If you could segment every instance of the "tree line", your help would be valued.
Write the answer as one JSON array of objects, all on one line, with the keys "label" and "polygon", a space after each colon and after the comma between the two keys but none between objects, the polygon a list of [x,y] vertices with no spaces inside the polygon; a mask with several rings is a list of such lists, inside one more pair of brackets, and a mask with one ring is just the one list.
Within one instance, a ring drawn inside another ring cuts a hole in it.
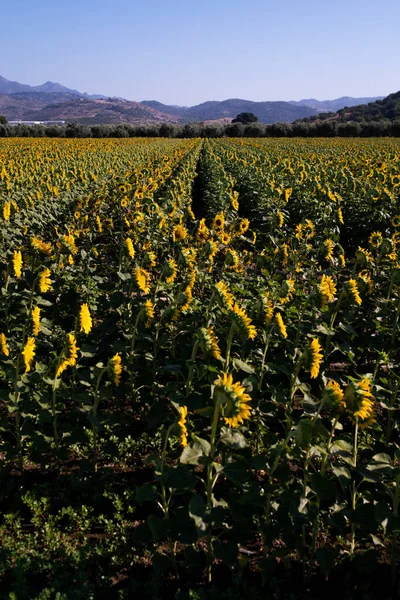
[{"label": "tree line", "polygon": [[186,138],[203,137],[208,138],[231,137],[366,137],[400,137],[400,118],[393,120],[336,122],[335,120],[316,122],[299,121],[292,123],[279,123],[268,125],[257,123],[244,124],[239,122],[233,122],[225,125],[194,123],[179,125],[166,123],[146,124],[88,125],[71,123],[63,125],[29,125],[25,124],[11,125],[0,122],[0,137],[98,138],[160,137],[175,138]]}]

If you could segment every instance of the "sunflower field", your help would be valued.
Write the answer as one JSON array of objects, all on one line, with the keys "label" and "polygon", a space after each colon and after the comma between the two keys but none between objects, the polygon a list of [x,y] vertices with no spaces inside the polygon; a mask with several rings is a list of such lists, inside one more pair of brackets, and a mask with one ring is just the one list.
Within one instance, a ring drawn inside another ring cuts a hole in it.
[{"label": "sunflower field", "polygon": [[108,140],[0,139],[0,566],[1,598],[12,600],[171,598],[181,600],[213,598],[393,598],[400,594],[400,455],[399,416],[400,402],[400,144],[398,140],[288,139],[140,139]]}]

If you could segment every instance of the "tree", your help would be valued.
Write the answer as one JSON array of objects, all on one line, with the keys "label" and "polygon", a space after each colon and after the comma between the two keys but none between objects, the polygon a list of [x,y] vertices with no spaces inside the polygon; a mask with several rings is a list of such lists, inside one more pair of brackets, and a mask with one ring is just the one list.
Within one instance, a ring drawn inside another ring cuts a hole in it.
[{"label": "tree", "polygon": [[8,121],[6,117],[2,115],[0,115],[0,124],[7,125]]},{"label": "tree", "polygon": [[241,123],[245,125],[251,123],[259,122],[258,121],[258,117],[252,113],[248,112],[242,112],[244,113],[239,113],[236,118],[232,120],[232,123]]}]

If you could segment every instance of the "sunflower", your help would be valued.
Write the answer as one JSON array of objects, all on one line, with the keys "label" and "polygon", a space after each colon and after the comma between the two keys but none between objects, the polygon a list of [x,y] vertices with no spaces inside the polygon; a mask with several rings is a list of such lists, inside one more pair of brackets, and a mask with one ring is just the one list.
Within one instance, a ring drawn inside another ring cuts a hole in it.
[{"label": "sunflower", "polygon": [[187,230],[182,224],[178,224],[173,228],[172,233],[173,241],[176,242],[182,241],[186,238],[188,234]]},{"label": "sunflower", "polygon": [[181,407],[180,408],[180,412],[179,419],[177,422],[179,428],[180,440],[182,447],[186,447],[187,445],[187,435],[188,433],[186,425],[187,419],[187,415],[188,411],[187,406],[183,406]]},{"label": "sunflower", "polygon": [[287,337],[287,332],[286,327],[283,320],[281,313],[277,312],[275,316],[275,321],[278,328],[279,332],[282,337],[286,339]]},{"label": "sunflower", "polygon": [[322,398],[324,403],[329,407],[333,408],[334,410],[341,411],[345,408],[344,398],[344,394],[339,384],[334,380],[330,379],[324,388]]},{"label": "sunflower", "polygon": [[13,265],[14,273],[15,277],[20,278],[22,273],[22,255],[20,251],[14,251],[13,258]]},{"label": "sunflower", "polygon": [[119,386],[121,378],[122,370],[122,361],[120,356],[117,352],[109,361],[109,362],[108,366],[110,375],[116,386],[117,387]]},{"label": "sunflower", "polygon": [[357,282],[355,279],[351,279],[345,284],[345,288],[346,294],[354,303],[360,305],[362,304],[362,300],[360,296],[357,284]]},{"label": "sunflower", "polygon": [[135,256],[135,252],[131,238],[127,237],[125,241],[125,246],[128,253],[129,257],[133,260]]},{"label": "sunflower", "polygon": [[51,256],[54,250],[52,244],[48,242],[48,243],[44,242],[39,238],[35,236],[31,239],[31,246],[36,250],[47,256]]},{"label": "sunflower", "polygon": [[359,246],[357,249],[356,254],[356,258],[358,262],[362,265],[371,264],[373,263],[373,257],[371,253],[367,250]]},{"label": "sunflower", "polygon": [[319,342],[318,338],[314,338],[311,342],[306,352],[306,359],[310,373],[310,378],[317,378],[320,370],[320,366],[323,360],[322,347]]},{"label": "sunflower", "polygon": [[144,312],[146,320],[146,324],[145,322],[146,327],[150,327],[150,323],[154,318],[155,314],[154,310],[154,306],[153,302],[149,299],[145,301],[144,308]]},{"label": "sunflower", "polygon": [[318,288],[321,304],[321,308],[324,308],[328,303],[333,301],[337,290],[336,285],[333,280],[331,276],[327,276],[323,274]]},{"label": "sunflower", "polygon": [[33,334],[34,338],[35,336],[36,338],[40,331],[40,309],[37,305],[32,311],[31,316],[32,316]]},{"label": "sunflower", "polygon": [[88,335],[92,328],[92,321],[90,313],[88,304],[86,303],[85,303],[81,305],[80,314],[79,321],[80,319],[80,331],[82,331],[87,335]]},{"label": "sunflower", "polygon": [[239,382],[233,383],[233,376],[224,372],[214,381],[214,398],[220,405],[225,424],[232,428],[236,428],[246,420],[250,419],[251,413],[251,409],[248,404],[251,400],[250,395],[246,393],[246,388]]},{"label": "sunflower", "polygon": [[340,206],[337,209],[337,213],[338,219],[341,224],[344,224],[344,220],[342,210]]},{"label": "sunflower", "polygon": [[150,294],[150,274],[144,268],[136,267],[133,274],[135,282],[140,291],[141,291],[145,294]]},{"label": "sunflower", "polygon": [[251,320],[246,313],[239,305],[235,303],[231,308],[231,313],[234,320],[238,328],[245,338],[249,339],[254,340],[257,335],[257,331],[254,325],[252,325]]},{"label": "sunflower", "polygon": [[219,281],[215,286],[217,292],[218,298],[223,307],[228,308],[232,308],[235,302],[234,296],[230,293],[227,285],[223,281]]},{"label": "sunflower", "polygon": [[373,232],[369,237],[369,243],[372,248],[374,248],[378,249],[382,243],[383,241],[383,237],[381,232]]},{"label": "sunflower", "polygon": [[345,390],[344,399],[346,409],[349,414],[351,420],[356,424],[357,420],[361,428],[366,428],[375,421],[375,412],[374,403],[375,399],[371,391],[372,385],[370,380],[366,378],[362,378],[359,382],[351,381]]},{"label": "sunflower", "polygon": [[25,371],[26,373],[30,371],[31,367],[35,354],[35,338],[33,337],[28,337],[28,339],[26,343],[22,352],[23,357],[25,365]]},{"label": "sunflower", "polygon": [[215,334],[213,325],[206,328],[201,328],[200,333],[201,331],[201,338],[203,342],[206,351],[211,353],[214,359],[220,360],[222,358],[220,349],[218,343],[218,339]]},{"label": "sunflower", "polygon": [[260,296],[260,302],[262,314],[265,321],[266,325],[269,325],[273,317],[274,307],[273,302],[269,299],[269,295],[268,292],[266,292]]},{"label": "sunflower", "polygon": [[167,262],[165,268],[165,274],[166,278],[165,279],[166,283],[173,283],[177,275],[178,271],[177,262],[173,259],[175,258],[170,258]]},{"label": "sunflower", "polygon": [[241,234],[247,233],[246,232],[250,226],[250,222],[247,218],[243,218],[245,219],[242,219],[239,225],[239,227]]},{"label": "sunflower", "polygon": [[45,293],[51,289],[51,281],[50,277],[51,273],[49,269],[47,268],[46,268],[40,273],[39,278],[39,288],[41,293]]},{"label": "sunflower", "polygon": [[75,336],[70,333],[67,336],[66,346],[64,352],[64,359],[60,362],[57,370],[56,377],[60,377],[60,376],[69,366],[73,367],[76,364],[78,356],[78,351],[79,349],[77,345]]},{"label": "sunflower", "polygon": [[8,221],[10,217],[10,211],[11,203],[6,201],[3,207],[3,217],[5,221]]},{"label": "sunflower", "polygon": [[282,228],[284,223],[284,216],[282,212],[281,211],[277,211],[278,223],[279,227]]},{"label": "sunflower", "polygon": [[128,200],[125,196],[120,202],[121,207],[126,208],[128,205]]},{"label": "sunflower", "polygon": [[391,222],[394,228],[400,227],[400,215],[396,215],[392,218]]},{"label": "sunflower", "polygon": [[2,353],[6,356],[9,356],[10,353],[7,345],[7,341],[6,337],[4,333],[0,333],[0,344]]},{"label": "sunflower", "polygon": [[280,297],[279,299],[282,304],[285,304],[289,302],[293,298],[293,294],[295,285],[295,281],[293,279],[289,278],[290,279],[285,280],[282,284],[280,292]]},{"label": "sunflower", "polygon": [[325,260],[330,261],[332,260],[333,256],[333,251],[334,245],[333,241],[329,238],[324,241],[325,250],[326,248]]},{"label": "sunflower", "polygon": [[216,215],[215,216],[213,222],[213,229],[218,230],[220,230],[224,228],[225,221],[223,212],[221,212]]}]

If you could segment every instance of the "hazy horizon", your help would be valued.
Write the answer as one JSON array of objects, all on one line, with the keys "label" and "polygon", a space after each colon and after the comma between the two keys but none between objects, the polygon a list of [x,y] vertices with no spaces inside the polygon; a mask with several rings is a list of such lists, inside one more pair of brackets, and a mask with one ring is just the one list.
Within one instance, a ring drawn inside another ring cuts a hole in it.
[{"label": "hazy horizon", "polygon": [[39,0],[35,5],[27,0],[17,0],[12,4],[1,8],[5,25],[0,41],[0,51],[3,57],[0,74],[10,80],[31,85],[40,85],[49,80],[83,92],[122,97],[133,101],[153,100],[172,105],[191,106],[210,100],[220,101],[235,97],[255,101],[289,101],[307,99],[329,100],[347,96],[358,98],[384,96],[400,90],[400,76],[397,58],[400,54],[398,27],[400,20],[400,2],[389,0],[378,13],[376,0],[339,0],[328,7],[317,0],[309,0],[302,6],[295,0],[288,0],[284,6],[265,0],[250,0],[245,3],[239,0],[205,0],[200,4],[187,0],[173,0],[169,3],[153,0],[146,4],[117,0],[111,4],[103,0],[62,0],[56,5],[48,0]]}]

